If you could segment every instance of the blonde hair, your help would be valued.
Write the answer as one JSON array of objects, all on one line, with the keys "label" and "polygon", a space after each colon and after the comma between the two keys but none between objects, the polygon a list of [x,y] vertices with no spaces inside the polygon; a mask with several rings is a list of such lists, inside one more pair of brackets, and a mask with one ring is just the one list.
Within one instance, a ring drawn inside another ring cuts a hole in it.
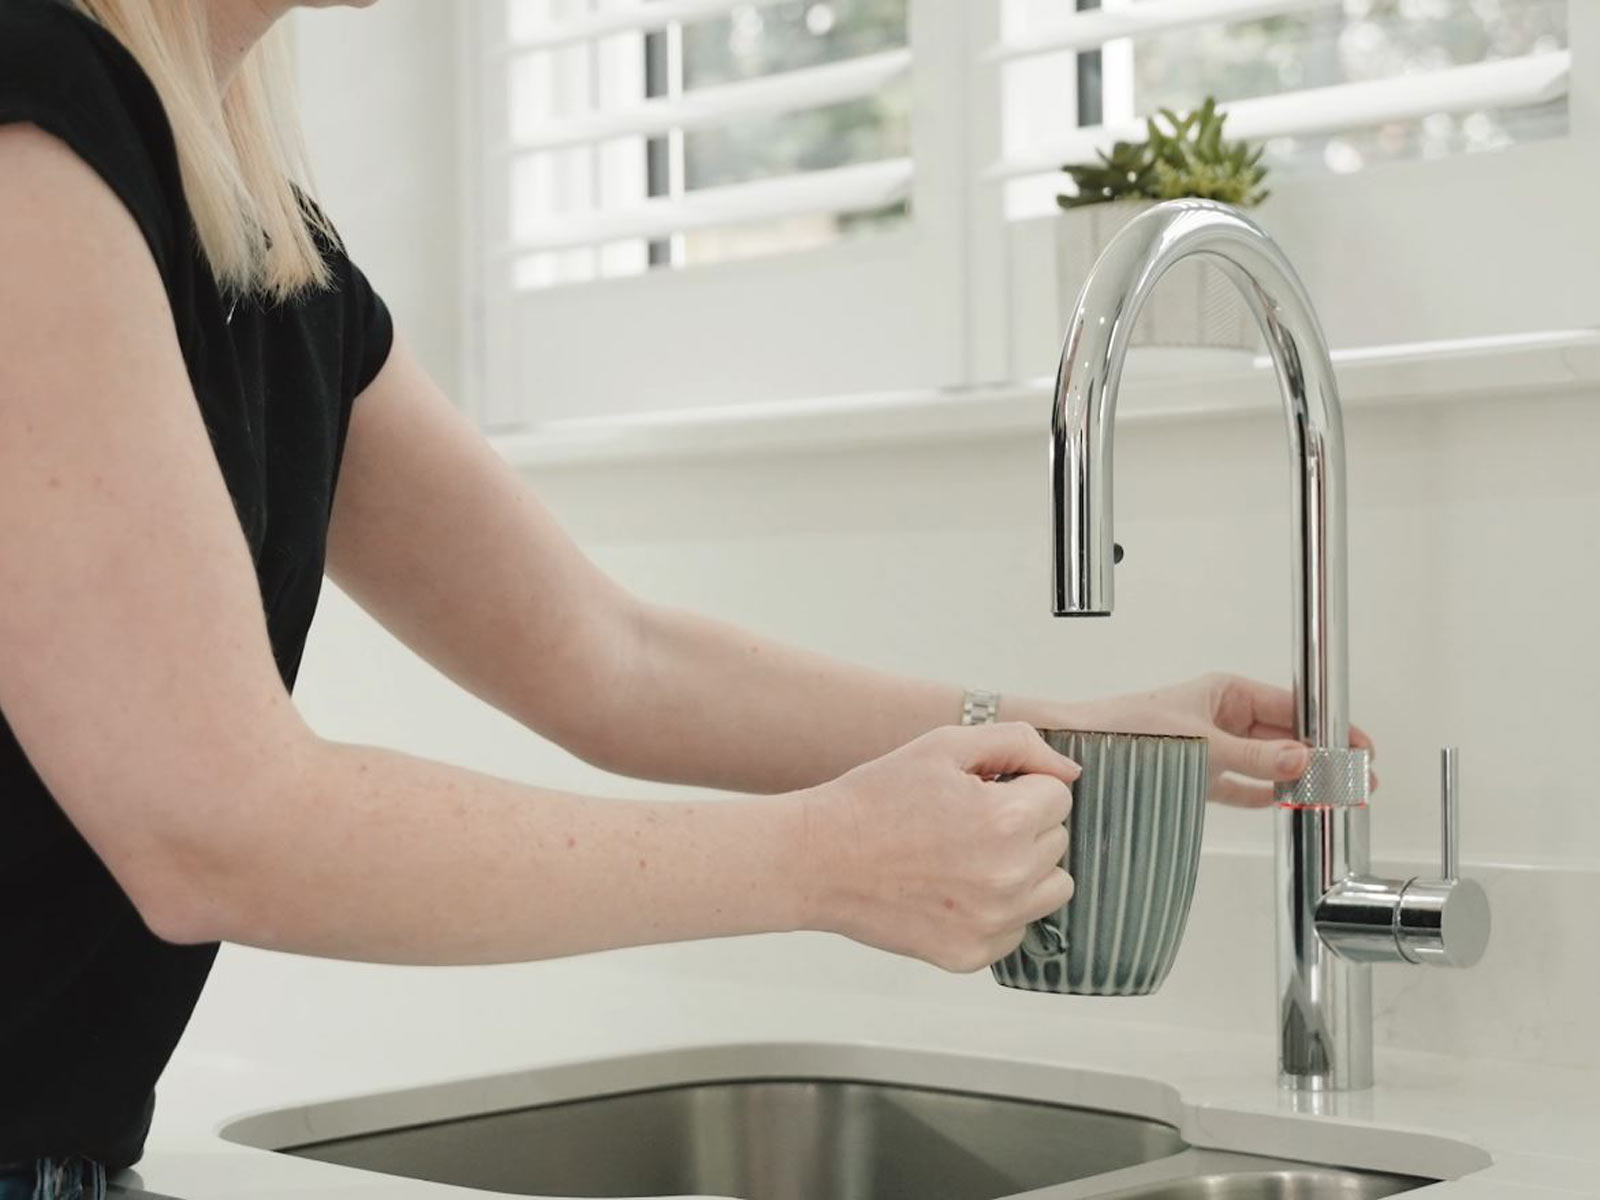
[{"label": "blonde hair", "polygon": [[156,87],[174,132],[185,192],[203,252],[221,289],[236,294],[256,293],[282,300],[307,287],[327,285],[330,273],[317,238],[334,241],[333,231],[293,181],[307,178],[305,152],[291,102],[289,60],[283,32],[277,29],[250,51],[231,80],[219,79],[212,54],[204,0],[73,0],[79,9],[113,33],[139,62]]}]

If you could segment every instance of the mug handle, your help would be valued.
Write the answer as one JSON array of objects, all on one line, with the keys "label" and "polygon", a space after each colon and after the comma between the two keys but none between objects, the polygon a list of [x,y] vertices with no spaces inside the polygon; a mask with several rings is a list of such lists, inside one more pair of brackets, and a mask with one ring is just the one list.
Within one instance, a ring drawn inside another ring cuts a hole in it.
[{"label": "mug handle", "polygon": [[1025,932],[1021,947],[1026,953],[1043,958],[1055,957],[1065,952],[1066,940],[1064,932],[1057,924],[1053,916],[1046,916],[1030,923]]},{"label": "mug handle", "polygon": [[[1054,957],[1065,952],[1066,946],[1065,932],[1056,922],[1053,916],[1047,916],[1029,923],[1020,946],[1021,950],[1034,956],[1044,958]],[[1013,772],[994,777],[994,782],[1006,782],[1017,777]]]}]

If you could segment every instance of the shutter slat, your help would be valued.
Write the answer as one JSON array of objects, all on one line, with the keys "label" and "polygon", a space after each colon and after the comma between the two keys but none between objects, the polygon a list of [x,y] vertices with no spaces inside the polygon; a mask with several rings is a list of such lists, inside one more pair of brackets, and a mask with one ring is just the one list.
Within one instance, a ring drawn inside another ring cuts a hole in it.
[{"label": "shutter slat", "polygon": [[[1332,133],[1375,126],[1386,122],[1418,119],[1436,113],[1458,113],[1489,109],[1530,107],[1558,100],[1568,93],[1572,63],[1571,51],[1563,50],[1418,74],[1297,91],[1234,102],[1219,107],[1228,113],[1227,136],[1260,140],[1276,137]],[[1146,134],[1143,119],[1131,122],[1077,129],[1043,146],[993,164],[983,174],[990,182],[1059,171],[1063,163],[1089,161],[1116,141],[1139,140]]]},{"label": "shutter slat", "polygon": [[526,254],[576,248],[635,238],[659,238],[694,230],[755,223],[807,215],[859,212],[888,207],[909,199],[913,175],[912,160],[902,158],[694,191],[683,196],[650,200],[625,208],[585,212],[552,218],[499,252],[501,257],[518,257]]},{"label": "shutter slat", "polygon": [[555,49],[623,32],[658,30],[674,23],[694,21],[724,15],[736,8],[771,6],[780,0],[655,0],[635,7],[594,13],[561,21],[554,21],[509,40],[499,51],[502,55]]},{"label": "shutter slat", "polygon": [[1044,24],[989,48],[985,56],[988,61],[1004,61],[1055,51],[1093,49],[1120,38],[1146,36],[1199,25],[1243,21],[1309,9],[1333,7],[1329,0],[1144,0],[1124,8],[1088,10]]},{"label": "shutter slat", "polygon": [[911,49],[903,48],[839,62],[686,92],[678,96],[649,100],[623,108],[604,110],[548,122],[513,143],[512,151],[545,151],[630,135],[657,135],[676,129],[697,129],[751,116],[801,111],[872,96],[912,67]]}]

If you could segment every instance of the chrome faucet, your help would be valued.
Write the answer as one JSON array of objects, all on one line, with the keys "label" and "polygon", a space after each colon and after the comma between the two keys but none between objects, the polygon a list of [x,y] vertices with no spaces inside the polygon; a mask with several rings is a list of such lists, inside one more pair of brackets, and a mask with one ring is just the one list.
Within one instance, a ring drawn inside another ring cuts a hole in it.
[{"label": "chrome faucet", "polygon": [[1053,608],[1056,615],[1109,615],[1113,606],[1113,565],[1122,555],[1113,538],[1113,426],[1117,392],[1133,326],[1147,296],[1172,265],[1193,255],[1206,255],[1236,283],[1262,327],[1284,401],[1292,463],[1294,688],[1297,734],[1312,750],[1304,778],[1278,790],[1276,879],[1281,1083],[1308,1092],[1355,1090],[1372,1085],[1371,963],[1387,962],[1466,967],[1478,962],[1488,942],[1489,901],[1479,885],[1457,875],[1458,798],[1456,753],[1444,751],[1442,879],[1392,880],[1369,874],[1368,752],[1349,746],[1346,586],[1346,487],[1342,417],[1331,360],[1307,293],[1281,250],[1254,221],[1235,209],[1204,201],[1177,201],[1157,206],[1134,219],[1107,248],[1085,283],[1065,341],[1055,391],[1052,425]]}]

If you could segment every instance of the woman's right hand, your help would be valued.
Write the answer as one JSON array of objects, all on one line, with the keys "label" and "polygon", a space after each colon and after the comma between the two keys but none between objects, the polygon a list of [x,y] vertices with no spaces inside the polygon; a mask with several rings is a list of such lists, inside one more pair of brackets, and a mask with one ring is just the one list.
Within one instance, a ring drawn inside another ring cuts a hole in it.
[{"label": "woman's right hand", "polygon": [[1019,944],[1028,923],[1061,907],[1072,897],[1073,881],[1060,866],[1069,844],[1065,820],[1071,808],[1070,784],[1081,774],[1079,766],[1050,748],[1030,725],[1011,723],[988,726],[940,728],[805,794],[811,925],[878,948],[913,956],[951,971],[974,972],[1005,956]]}]

